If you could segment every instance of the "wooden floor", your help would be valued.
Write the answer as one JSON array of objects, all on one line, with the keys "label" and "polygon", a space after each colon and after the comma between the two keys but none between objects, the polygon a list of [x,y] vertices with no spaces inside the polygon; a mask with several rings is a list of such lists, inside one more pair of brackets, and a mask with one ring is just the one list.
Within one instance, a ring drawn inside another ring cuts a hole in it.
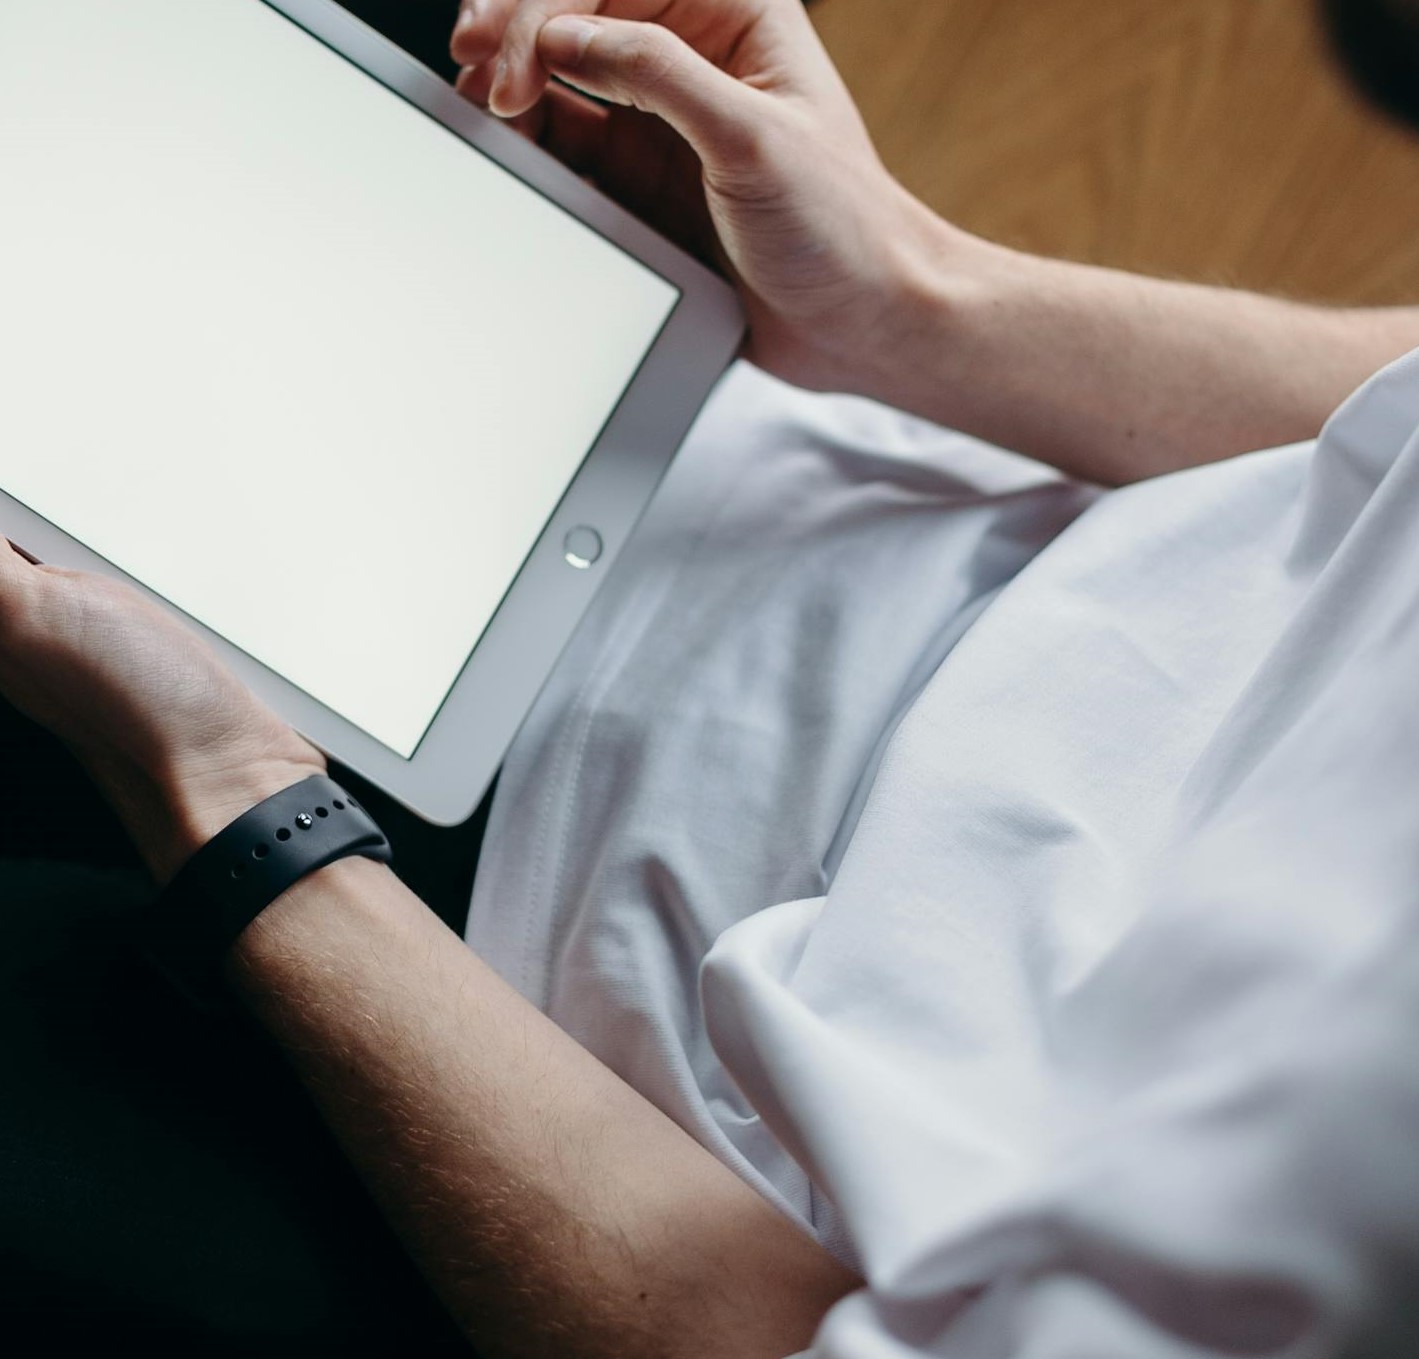
[{"label": "wooden floor", "polygon": [[813,11],[820,31],[864,110],[885,160],[915,193],[970,230],[1030,250],[1172,276],[1227,282],[1309,298],[1371,303],[1419,301],[1419,140],[1364,108],[1329,63],[1308,0],[819,0]]}]

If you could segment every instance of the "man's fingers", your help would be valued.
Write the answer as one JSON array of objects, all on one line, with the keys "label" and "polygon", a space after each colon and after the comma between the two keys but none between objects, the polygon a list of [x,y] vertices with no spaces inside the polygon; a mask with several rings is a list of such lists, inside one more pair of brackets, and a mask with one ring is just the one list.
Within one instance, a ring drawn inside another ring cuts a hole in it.
[{"label": "man's fingers", "polygon": [[494,74],[494,67],[490,64],[486,63],[481,65],[462,68],[456,80],[455,87],[459,94],[480,108],[486,109],[488,105],[488,98]]},{"label": "man's fingers", "polygon": [[657,115],[674,127],[693,147],[708,169],[733,166],[747,171],[760,143],[761,94],[713,66],[663,25],[603,18],[558,16],[545,23],[538,36],[538,54],[545,67],[578,88],[598,97]]},{"label": "man's fingers", "polygon": [[547,85],[548,71],[538,56],[538,34],[548,20],[559,15],[592,15],[601,8],[602,0],[522,0],[506,26],[495,67],[495,77],[491,90],[489,107],[500,117],[512,117],[525,111],[540,98]]},{"label": "man's fingers", "polygon": [[[455,87],[462,96],[477,107],[487,109],[490,88],[494,78],[494,69],[491,62],[478,67],[464,68],[456,79]],[[505,125],[534,143],[542,143],[547,120],[547,100],[545,96],[523,113],[504,121]]]},{"label": "man's fingers", "polygon": [[[542,97],[527,111],[509,120],[506,125],[543,147],[579,175],[595,175],[601,168],[601,152],[605,142],[606,109],[563,84],[551,80]],[[491,64],[462,69],[454,86],[462,96],[480,108],[487,108],[494,71]]]},{"label": "man's fingers", "polygon": [[480,66],[496,53],[501,45],[510,19],[517,4],[517,0],[463,0],[451,39],[451,52],[454,60],[462,66]]}]

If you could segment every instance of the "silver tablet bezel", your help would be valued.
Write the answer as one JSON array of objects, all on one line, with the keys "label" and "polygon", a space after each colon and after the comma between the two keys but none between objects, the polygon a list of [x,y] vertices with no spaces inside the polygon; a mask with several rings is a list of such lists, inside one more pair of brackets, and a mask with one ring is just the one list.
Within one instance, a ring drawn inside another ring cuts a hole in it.
[{"label": "silver tablet bezel", "polygon": [[[182,614],[260,697],[330,755],[366,777],[419,815],[439,825],[459,824],[475,810],[540,689],[664,474],[703,402],[742,342],[743,313],[733,291],[715,275],[526,140],[464,101],[446,82],[331,0],[253,0],[282,14],[678,288],[682,298],[559,505],[416,751],[408,761],[188,615]],[[176,613],[166,601],[0,490],[0,532],[41,561],[124,579]],[[584,524],[598,532],[605,550],[591,567],[573,566],[563,545],[569,531]]]}]

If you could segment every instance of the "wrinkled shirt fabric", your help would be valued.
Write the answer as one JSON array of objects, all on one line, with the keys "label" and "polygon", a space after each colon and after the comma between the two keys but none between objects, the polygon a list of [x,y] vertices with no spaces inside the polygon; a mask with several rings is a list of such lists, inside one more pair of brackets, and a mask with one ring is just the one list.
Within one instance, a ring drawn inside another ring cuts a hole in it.
[{"label": "wrinkled shirt fabric", "polygon": [[811,1352],[815,1359],[1194,1359],[1419,1353],[1419,865],[1419,353],[1382,372],[1345,403],[1315,443],[1249,454],[1102,495],[1012,455],[859,400],[802,394],[740,366],[722,384],[518,738],[502,775],[470,914],[468,942],[539,1006],[866,1279],[827,1315]]}]

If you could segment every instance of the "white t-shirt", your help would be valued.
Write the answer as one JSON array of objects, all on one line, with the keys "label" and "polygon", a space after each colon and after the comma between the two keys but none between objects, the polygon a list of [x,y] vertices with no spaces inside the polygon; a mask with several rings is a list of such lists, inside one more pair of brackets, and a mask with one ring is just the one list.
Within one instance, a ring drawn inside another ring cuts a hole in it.
[{"label": "white t-shirt", "polygon": [[864,402],[799,394],[743,367],[724,384],[519,738],[503,772],[471,912],[468,941],[541,1008],[862,1273],[868,1284],[828,1314],[812,1354],[837,1359],[1143,1359],[1415,1352],[1419,1324],[1419,1081],[1419,353],[1363,387],[1312,444],[1254,454],[1098,496],[1023,460]]}]

